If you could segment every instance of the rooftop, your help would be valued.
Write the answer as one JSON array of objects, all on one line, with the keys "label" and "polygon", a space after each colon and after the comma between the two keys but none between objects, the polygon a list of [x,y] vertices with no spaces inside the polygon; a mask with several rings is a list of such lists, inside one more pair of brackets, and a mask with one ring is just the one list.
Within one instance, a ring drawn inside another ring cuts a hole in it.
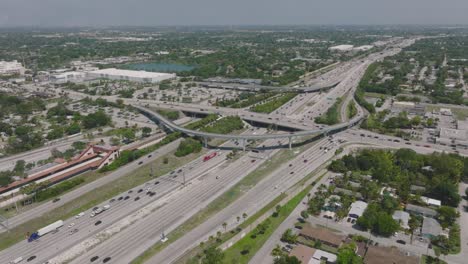
[{"label": "rooftop", "polygon": [[419,257],[413,256],[407,256],[397,248],[393,247],[382,247],[370,246],[368,249],[366,254],[364,258],[364,263],[369,264],[419,264]]},{"label": "rooftop", "polygon": [[442,228],[439,223],[435,219],[427,217],[425,217],[423,221],[422,230],[421,228],[421,233],[424,235],[437,236],[441,234],[442,232]]},{"label": "rooftop", "polygon": [[300,235],[308,237],[329,243],[330,244],[337,245],[341,245],[344,239],[344,237],[336,234],[326,229],[322,228],[316,228],[306,224],[300,232]]},{"label": "rooftop", "polygon": [[303,263],[309,263],[316,250],[316,249],[300,244],[299,244],[293,248],[289,254],[290,256],[294,256],[300,260],[302,264]]},{"label": "rooftop", "polygon": [[126,70],[113,68],[109,68],[107,69],[103,69],[89,72],[89,73],[94,74],[104,74],[118,76],[125,76],[137,78],[156,78],[172,76],[175,74],[165,73],[154,72],[140,71]]},{"label": "rooftop", "polygon": [[403,228],[408,229],[409,227],[408,223],[410,218],[410,214],[404,211],[398,210],[393,213],[392,218],[400,223],[400,224]]},{"label": "rooftop", "polygon": [[407,204],[406,207],[406,211],[409,211],[418,213],[422,214],[426,216],[431,216],[433,217],[437,215],[437,213],[435,210],[428,208],[416,205],[411,204]]},{"label": "rooftop", "polygon": [[357,216],[357,217],[361,216],[364,212],[368,205],[366,202],[360,201],[356,201],[351,204],[351,208],[348,214],[348,215],[353,216]]}]

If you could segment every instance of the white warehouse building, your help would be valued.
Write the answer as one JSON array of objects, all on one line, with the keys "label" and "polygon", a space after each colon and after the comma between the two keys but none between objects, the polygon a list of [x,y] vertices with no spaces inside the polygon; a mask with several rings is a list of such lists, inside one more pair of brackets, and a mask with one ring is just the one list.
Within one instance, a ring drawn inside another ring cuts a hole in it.
[{"label": "white warehouse building", "polygon": [[109,69],[104,69],[93,71],[87,72],[87,77],[90,79],[103,79],[118,80],[122,80],[136,82],[154,83],[158,83],[165,80],[172,79],[176,77],[176,75],[172,73],[163,73],[142,71],[126,70],[119,69],[113,68],[107,68]]},{"label": "white warehouse building", "polygon": [[0,61],[0,75],[10,75],[17,74],[22,75],[25,73],[25,69],[22,65],[22,64],[15,60],[10,62],[6,61]]}]

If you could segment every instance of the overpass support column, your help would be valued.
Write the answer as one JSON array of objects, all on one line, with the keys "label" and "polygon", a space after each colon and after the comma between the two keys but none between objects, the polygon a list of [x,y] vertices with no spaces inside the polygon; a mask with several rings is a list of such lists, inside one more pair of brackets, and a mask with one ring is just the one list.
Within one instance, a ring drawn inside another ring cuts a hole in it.
[{"label": "overpass support column", "polygon": [[244,153],[246,150],[246,139],[244,139],[242,141],[243,149]]},{"label": "overpass support column", "polygon": [[292,137],[287,138],[289,139],[289,148],[291,151],[292,147]]},{"label": "overpass support column", "polygon": [[204,139],[204,147],[207,148],[208,147],[208,143],[206,142],[208,142],[208,138],[206,137],[202,138]]}]

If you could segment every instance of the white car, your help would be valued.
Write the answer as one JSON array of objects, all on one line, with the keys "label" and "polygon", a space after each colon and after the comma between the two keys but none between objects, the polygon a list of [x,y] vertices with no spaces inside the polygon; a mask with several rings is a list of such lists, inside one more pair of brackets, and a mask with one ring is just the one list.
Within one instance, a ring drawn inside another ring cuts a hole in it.
[{"label": "white car", "polygon": [[70,228],[74,226],[76,224],[74,223],[70,223],[72,224],[68,225],[68,228]]},{"label": "white car", "polygon": [[93,211],[90,215],[90,217],[94,217],[95,215],[95,213]]},{"label": "white car", "polygon": [[76,219],[78,219],[85,215],[85,214],[86,213],[82,212],[75,216]]}]

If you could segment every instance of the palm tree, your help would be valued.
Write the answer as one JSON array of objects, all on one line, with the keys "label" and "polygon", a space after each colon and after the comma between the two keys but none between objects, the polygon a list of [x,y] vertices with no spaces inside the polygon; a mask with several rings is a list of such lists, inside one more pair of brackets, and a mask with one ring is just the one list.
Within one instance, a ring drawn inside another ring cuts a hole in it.
[{"label": "palm tree", "polygon": [[222,225],[226,233],[227,224],[225,221]]},{"label": "palm tree", "polygon": [[239,223],[240,219],[240,217],[238,215],[236,218],[238,223]]},{"label": "palm tree", "polygon": [[244,212],[242,215],[242,216],[245,222],[246,217],[247,219],[247,214]]}]

